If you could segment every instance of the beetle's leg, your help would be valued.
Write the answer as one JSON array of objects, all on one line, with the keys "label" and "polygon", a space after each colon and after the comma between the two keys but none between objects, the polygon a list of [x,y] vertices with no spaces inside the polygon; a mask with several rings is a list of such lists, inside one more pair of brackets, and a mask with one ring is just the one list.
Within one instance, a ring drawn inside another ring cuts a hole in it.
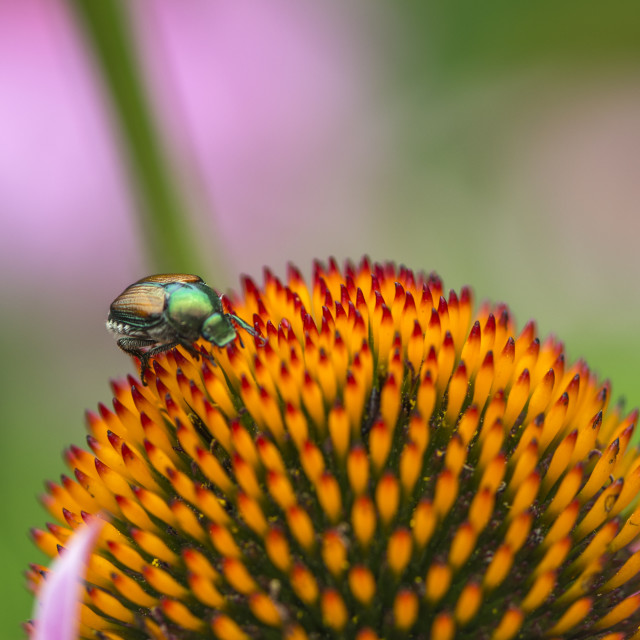
[{"label": "beetle's leg", "polygon": [[154,340],[148,339],[129,337],[122,337],[117,340],[117,345],[124,351],[137,357],[141,357],[143,353],[141,348],[148,347],[157,343]]},{"label": "beetle's leg", "polygon": [[205,348],[201,345],[197,351],[199,356],[205,358],[210,362],[211,362],[213,366],[217,366],[215,360],[215,359],[211,353],[207,352]]},{"label": "beetle's leg", "polygon": [[143,386],[148,386],[145,378],[145,374],[147,369],[149,365],[149,357],[146,353],[142,353],[139,357],[140,361],[140,378]]},{"label": "beetle's leg", "polygon": [[[154,340],[140,338],[124,337],[117,340],[117,345],[124,351],[136,357],[140,360],[140,375],[143,385],[146,386],[145,373],[149,365],[150,358],[158,354],[177,346],[178,342],[176,341],[160,345]],[[141,350],[145,347],[153,347],[145,351]]]},{"label": "beetle's leg", "polygon": [[[144,362],[144,367],[143,371],[146,371],[150,358],[159,354],[170,350],[180,344],[177,340],[169,343],[158,345],[150,349],[143,354]],[[146,386],[146,383],[142,377],[143,384]]]},{"label": "beetle's leg", "polygon": [[[253,327],[243,320],[237,316],[229,313],[225,315],[230,318],[237,324],[251,335],[259,339],[264,347],[268,343],[267,339],[257,333],[257,332]],[[242,340],[240,336],[239,337],[241,346],[244,346]]]},{"label": "beetle's leg", "polygon": [[148,365],[149,356],[149,352],[142,351],[141,347],[148,347],[155,344],[155,340],[148,340],[141,338],[123,337],[117,340],[117,346],[127,353],[136,357],[140,360],[140,375],[142,383],[146,386],[145,377],[145,372]]},{"label": "beetle's leg", "polygon": [[177,340],[172,342],[156,346],[150,349],[144,353],[144,355],[148,361],[152,357],[159,354],[170,350],[180,344]]},{"label": "beetle's leg", "polygon": [[197,360],[199,360],[201,355],[201,354],[196,348],[195,349],[191,343],[184,342],[180,342],[175,344],[178,345],[182,347],[193,357]]}]

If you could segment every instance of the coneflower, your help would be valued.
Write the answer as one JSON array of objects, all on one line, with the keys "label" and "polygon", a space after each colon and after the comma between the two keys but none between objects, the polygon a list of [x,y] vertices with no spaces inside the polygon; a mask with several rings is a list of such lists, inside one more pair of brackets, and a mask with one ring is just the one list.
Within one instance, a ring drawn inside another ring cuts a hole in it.
[{"label": "coneflower", "polygon": [[[212,357],[198,360],[179,347],[153,358],[145,386],[132,377],[113,383],[113,408],[88,414],[88,450],[72,446],[65,455],[73,474],[48,485],[44,503],[56,522],[32,533],[38,547],[56,557],[90,522],[105,521],[91,550],[77,607],[72,627],[79,638],[187,640],[199,638],[308,640],[326,638],[384,639],[640,638],[640,553],[634,545],[640,532],[640,455],[631,442],[638,414],[610,404],[610,385],[599,381],[583,362],[566,363],[562,344],[552,337],[541,342],[531,321],[518,333],[506,305],[484,305],[475,311],[469,289],[445,294],[440,278],[363,259],[359,265],[314,264],[311,287],[292,266],[285,284],[266,270],[262,287],[245,277],[242,296],[231,296],[228,311],[250,322],[260,336],[220,349],[203,340],[196,346]],[[27,577],[34,592],[47,580],[47,569],[33,564]],[[62,553],[77,573],[84,554]],[[45,630],[52,618],[43,614],[34,624]]]}]

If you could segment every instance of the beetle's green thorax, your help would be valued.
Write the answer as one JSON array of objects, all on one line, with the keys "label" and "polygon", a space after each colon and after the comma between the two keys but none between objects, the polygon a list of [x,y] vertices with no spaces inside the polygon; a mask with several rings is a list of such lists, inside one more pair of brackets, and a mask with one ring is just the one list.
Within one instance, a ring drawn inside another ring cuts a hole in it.
[{"label": "beetle's green thorax", "polygon": [[223,347],[233,341],[236,336],[236,331],[228,316],[219,313],[215,313],[206,319],[202,327],[202,336],[207,340],[219,347]]},{"label": "beetle's green thorax", "polygon": [[209,291],[197,285],[187,284],[166,284],[167,302],[165,313],[167,320],[173,326],[178,329],[183,338],[195,341],[199,336],[203,321],[217,311]]}]

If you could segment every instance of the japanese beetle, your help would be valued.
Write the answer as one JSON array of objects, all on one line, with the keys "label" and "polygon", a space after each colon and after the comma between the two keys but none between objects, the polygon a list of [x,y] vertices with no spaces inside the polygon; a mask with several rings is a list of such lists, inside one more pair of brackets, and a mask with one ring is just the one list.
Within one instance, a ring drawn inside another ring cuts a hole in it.
[{"label": "japanese beetle", "polygon": [[142,383],[151,357],[180,345],[196,358],[200,355],[192,345],[202,337],[217,347],[224,347],[235,339],[237,334],[233,321],[253,336],[259,336],[250,325],[233,314],[225,313],[220,297],[199,276],[184,274],[160,274],[144,278],[129,286],[112,302],[106,324],[108,330],[118,337],[117,344],[122,350],[139,358]]}]

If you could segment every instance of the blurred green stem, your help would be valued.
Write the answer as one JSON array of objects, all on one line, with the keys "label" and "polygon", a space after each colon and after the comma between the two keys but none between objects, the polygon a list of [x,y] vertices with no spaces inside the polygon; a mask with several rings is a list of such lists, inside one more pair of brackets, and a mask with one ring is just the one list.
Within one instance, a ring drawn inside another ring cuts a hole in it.
[{"label": "blurred green stem", "polygon": [[159,270],[201,273],[201,266],[197,253],[199,245],[189,233],[187,208],[181,199],[170,165],[163,153],[162,143],[157,132],[153,115],[143,85],[125,5],[119,0],[72,0],[72,4],[103,73],[105,83],[111,95],[113,106],[122,130],[122,140],[142,203],[140,210],[141,230],[153,268]]}]

